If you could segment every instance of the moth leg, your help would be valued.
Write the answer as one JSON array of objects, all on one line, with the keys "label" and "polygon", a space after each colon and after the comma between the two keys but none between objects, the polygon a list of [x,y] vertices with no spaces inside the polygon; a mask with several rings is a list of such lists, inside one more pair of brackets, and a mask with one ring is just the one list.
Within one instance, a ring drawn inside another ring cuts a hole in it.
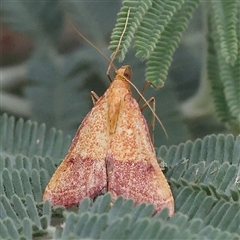
[{"label": "moth leg", "polygon": [[149,106],[147,105],[152,103],[152,107],[153,111],[152,116],[152,120],[150,126],[152,132],[151,136],[152,134],[152,142],[154,146],[154,137],[155,121],[155,116],[154,112],[155,114],[156,104],[155,99],[156,98],[152,97],[148,100],[146,101],[148,102],[144,103],[145,104],[141,107],[140,108],[141,112],[142,111],[147,107]]},{"label": "moth leg", "polygon": [[[141,93],[143,96],[146,89],[150,83],[147,81],[144,86],[142,90],[141,89]],[[141,100],[142,99],[140,95],[137,101],[139,105]]]},{"label": "moth leg", "polygon": [[97,101],[98,101],[100,97],[93,91],[91,91],[91,96],[93,104],[94,105],[95,105]]},{"label": "moth leg", "polygon": [[113,60],[111,60],[111,61],[106,72],[106,74],[108,78],[110,81],[110,82],[114,81],[111,79],[110,72],[112,65]]}]

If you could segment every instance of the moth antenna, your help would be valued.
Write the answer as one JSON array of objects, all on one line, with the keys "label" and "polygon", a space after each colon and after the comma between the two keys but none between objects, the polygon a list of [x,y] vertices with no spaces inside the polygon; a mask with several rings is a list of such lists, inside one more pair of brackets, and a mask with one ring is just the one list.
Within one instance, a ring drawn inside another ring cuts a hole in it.
[{"label": "moth antenna", "polygon": [[117,69],[113,63],[111,59],[110,59],[102,52],[89,40],[77,29],[69,18],[67,18],[67,19],[73,28],[81,38],[82,38],[90,45],[105,58],[111,65],[111,67],[112,65],[114,69],[117,70]]},{"label": "moth antenna", "polygon": [[125,79],[136,91],[146,104],[149,108],[152,113],[159,123],[162,128],[164,132],[166,137],[168,138],[168,135],[166,130],[163,124],[154,111],[151,106],[141,93],[137,88],[131,81],[126,78]]},{"label": "moth antenna", "polygon": [[[150,105],[141,93],[133,83],[126,78],[125,78],[128,83],[136,90],[139,95],[144,101],[147,105],[152,113],[159,123],[163,130],[167,138],[168,138],[168,135],[166,130],[163,124],[154,111]],[[122,33],[120,37],[119,42],[116,49],[113,54],[111,58],[111,60],[109,66],[107,70],[107,74],[109,77],[109,72],[115,58],[119,50],[122,39],[126,31],[127,26],[129,18],[130,12],[130,8],[129,8],[127,13],[126,22]],[[146,88],[148,84],[146,84],[144,88]]]},{"label": "moth antenna", "polygon": [[111,67],[114,66],[113,63],[113,62],[115,59],[120,47],[120,45],[122,41],[122,39],[126,31],[128,23],[130,13],[130,9],[129,7],[127,14],[125,25],[122,33],[119,40],[117,47],[112,56],[111,59],[110,63],[107,70],[106,74],[109,76],[109,72]]},{"label": "moth antenna", "polygon": [[[141,94],[143,94],[147,87],[148,87],[149,83],[147,80],[146,82],[142,90],[141,89]],[[140,105],[141,97],[140,95],[137,101]]]},{"label": "moth antenna", "polygon": [[[130,12],[130,8],[129,8],[127,13],[126,22],[122,33],[120,37],[119,42],[116,49],[113,54],[110,60],[103,52],[102,52],[90,41],[77,29],[69,18],[67,18],[73,28],[77,33],[80,37],[81,37],[89,44],[106,59],[109,63],[109,65],[106,73],[110,80],[111,80],[110,76],[109,75],[110,68],[113,67],[116,71],[117,69],[113,63],[119,50],[122,40],[127,28]],[[143,100],[149,108],[152,113],[159,123],[163,130],[167,138],[168,138],[168,135],[166,130],[163,124],[154,111],[150,105],[141,93],[133,83],[126,78],[124,79],[136,90],[139,95]],[[137,100],[140,101],[140,100],[141,99]]]}]

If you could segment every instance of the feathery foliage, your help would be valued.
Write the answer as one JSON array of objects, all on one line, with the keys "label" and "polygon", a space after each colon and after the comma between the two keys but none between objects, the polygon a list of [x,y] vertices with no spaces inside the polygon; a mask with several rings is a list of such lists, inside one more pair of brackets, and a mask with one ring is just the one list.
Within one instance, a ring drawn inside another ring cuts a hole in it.
[{"label": "feathery foliage", "polygon": [[[127,28],[120,47],[119,60],[123,60],[133,39],[134,41],[134,47],[136,51],[136,56],[147,60],[145,74],[146,80],[158,88],[163,86],[166,80],[169,68],[171,64],[173,55],[179,44],[182,34],[186,28],[188,22],[199,3],[203,3],[203,1],[164,1],[160,0],[154,1],[132,1],[124,0],[117,21],[111,37],[112,39],[110,49],[115,50],[118,44],[119,40],[124,28],[124,19],[126,19],[127,12],[130,8],[130,15],[128,21]],[[239,2],[235,0],[226,1],[222,0],[218,1],[212,1],[203,4],[204,10],[209,14],[210,21],[213,26],[209,28],[209,37],[208,74],[212,87],[212,94],[214,98],[217,114],[220,120],[226,123],[229,128],[238,134],[240,130],[240,78],[239,71],[240,67],[239,42],[240,37],[239,33],[240,25],[239,19],[240,9]]]},{"label": "feathery foliage", "polygon": [[130,7],[130,14],[127,27],[126,32],[123,38],[122,44],[119,52],[120,60],[123,60],[135,34],[135,48],[137,52],[137,56],[148,60],[146,71],[146,79],[151,82],[154,86],[159,87],[163,86],[167,75],[168,69],[172,60],[172,56],[178,45],[181,36],[186,27],[194,9],[195,9],[199,0],[187,2],[181,1],[123,1],[123,6],[120,11],[116,26],[112,33],[112,39],[110,47],[111,50],[115,50],[117,46],[126,21],[127,12]]},{"label": "feathery foliage", "polygon": [[[37,46],[28,63],[28,76],[31,81],[24,92],[28,99],[31,99],[33,115],[40,122],[46,122],[47,125],[21,119],[17,120],[4,114],[0,118],[0,140],[1,144],[0,165],[1,174],[0,179],[0,239],[30,239],[34,237],[41,239],[77,239],[81,238],[96,239],[114,239],[118,238],[131,239],[240,239],[239,225],[240,207],[240,137],[239,133],[240,125],[240,50],[239,3],[235,0],[221,0],[202,4],[209,15],[208,52],[208,72],[217,113],[221,121],[227,123],[234,132],[234,135],[213,135],[169,147],[161,146],[157,151],[159,159],[163,159],[166,164],[165,175],[170,184],[175,202],[175,215],[169,220],[167,208],[153,216],[153,206],[143,203],[135,206],[133,200],[119,197],[114,202],[108,193],[93,200],[86,198],[82,200],[77,211],[73,211],[60,207],[52,207],[49,202],[42,202],[42,194],[49,180],[70,146],[70,138],[64,136],[63,132],[48,128],[52,126],[73,133],[73,126],[78,125],[80,117],[77,113],[86,109],[86,104],[82,104],[82,97],[87,96],[86,86],[89,81],[89,77],[93,77],[95,85],[97,75],[102,72],[102,65],[97,69],[90,62],[101,62],[98,54],[94,55],[85,50],[60,57],[56,44],[63,22],[64,14],[77,9],[77,3],[60,3],[56,1],[40,2],[36,3],[17,1],[13,4],[5,1],[1,6],[1,19],[18,30],[30,32],[35,39]],[[137,57],[147,60],[146,79],[158,88],[165,83],[174,52],[178,46],[187,24],[198,4],[204,2],[199,0],[188,1],[146,0],[124,0],[112,37],[110,49],[115,50],[125,25],[127,12],[130,7],[130,15],[126,31],[118,55],[121,61],[124,58],[133,40]],[[96,26],[88,29],[99,30]],[[92,87],[87,85],[87,89],[92,91]],[[89,11],[81,10],[87,15]],[[78,81],[85,78],[86,82]]]},{"label": "feathery foliage", "polygon": [[[107,52],[106,32],[109,34],[110,29],[104,29],[104,26],[113,21],[109,20],[115,18],[115,13],[108,13],[108,18],[104,25],[98,21],[94,21],[95,14],[90,14],[90,9],[91,3],[82,2],[71,2],[47,1],[35,4],[30,3],[17,0],[15,4],[8,2],[4,2],[1,11],[1,20],[16,30],[28,33],[36,43],[32,53],[26,64],[27,80],[24,86],[21,90],[23,97],[29,104],[29,118],[46,124],[47,131],[53,127],[62,130],[73,137],[80,122],[92,106],[90,91],[94,91],[100,96],[106,89],[110,85],[105,73],[107,68],[108,62],[102,59],[102,56],[84,41],[81,47],[71,53],[62,54],[56,44],[59,40],[59,32],[63,31],[63,19],[67,25],[70,19],[78,29],[88,36],[96,46],[104,46],[101,50],[109,57],[111,52]],[[181,116],[177,110],[177,100],[172,89],[166,86],[161,95],[156,92],[151,91],[151,96],[154,96],[159,104],[157,106],[157,110],[161,109],[161,119],[172,117],[170,121],[163,121],[168,131],[169,136],[173,136],[177,132],[179,132],[178,137],[172,137],[170,141],[166,141],[158,125],[155,132],[160,134],[156,137],[156,144],[164,143],[169,144],[176,144],[187,139],[187,130]],[[142,68],[133,56],[130,61],[134,71],[134,85],[139,78],[139,89],[144,85],[143,71],[139,70],[135,72],[134,68]],[[101,2],[101,4],[93,3],[103,10],[106,10],[105,3]],[[163,101],[164,96],[171,97],[167,104]],[[144,116],[150,121],[150,113]],[[88,20],[91,15],[92,21]],[[174,123],[178,121],[178,126]]]},{"label": "feathery foliage", "polygon": [[[240,214],[240,207],[239,203],[240,195],[239,169],[240,165],[240,134],[238,137],[219,135],[214,135],[193,141],[188,141],[179,145],[168,148],[164,146],[160,147],[157,152],[158,157],[163,159],[167,165],[166,176],[171,185],[175,201],[175,214],[171,219],[167,219],[168,213],[167,209],[153,216],[154,207],[145,203],[134,206],[133,199],[126,200],[119,196],[111,207],[112,200],[109,193],[99,197],[93,202],[88,198],[82,199],[77,212],[71,212],[61,207],[51,208],[49,202],[41,202],[42,195],[46,185],[66,151],[67,147],[63,150],[63,146],[69,146],[69,140],[57,131],[50,134],[46,132],[41,133],[44,125],[40,125],[30,121],[25,122],[21,119],[16,122],[14,118],[4,115],[0,117],[1,127],[3,133],[0,163],[1,172],[0,185],[1,193],[0,210],[0,222],[1,230],[0,235],[2,239],[38,236],[43,239],[46,237],[58,239],[75,238],[104,239],[109,238],[113,239],[118,238],[132,239],[137,238],[152,239],[167,238],[176,239],[180,237],[202,239],[220,238],[235,239],[239,238],[240,234],[237,222]],[[56,226],[50,226],[55,219],[59,219],[63,224],[60,228]],[[6,147],[11,144],[11,148]]]},{"label": "feathery foliage", "polygon": [[215,23],[216,31],[215,35],[217,40],[218,38],[220,43],[219,47],[221,54],[227,63],[234,65],[237,58],[238,50],[238,42],[237,38],[240,36],[237,36],[237,27],[239,30],[239,24],[237,24],[238,21],[237,16],[239,9],[239,4],[237,0],[225,1],[217,1],[211,0],[211,3],[213,11],[213,20]]},{"label": "feathery foliage", "polygon": [[[238,46],[237,47],[236,51],[230,50],[229,51],[225,50],[220,51],[221,47],[226,45],[224,41],[217,33],[218,27],[211,17],[209,21],[209,29],[211,30],[209,34],[208,61],[208,69],[209,79],[211,83],[212,89],[212,94],[214,98],[215,107],[220,120],[224,122],[235,132],[239,132],[240,128],[240,65],[240,46],[236,44],[230,42],[227,46],[231,46],[235,50],[234,46]],[[238,30],[236,33],[239,40],[240,38],[240,22],[232,21],[233,22],[231,25],[233,29],[237,28]],[[230,52],[235,53],[236,56],[233,55],[231,56]],[[234,41],[235,39],[233,36],[230,40]],[[238,16],[240,16],[240,12],[238,12]],[[231,36],[230,32],[228,36]],[[227,57],[226,56],[227,53],[229,53]],[[235,59],[237,61],[232,61]]]},{"label": "feathery foliage", "polygon": [[[106,68],[99,53],[93,54],[88,52],[93,50],[90,47],[78,50],[65,56],[61,55],[57,47],[59,40],[59,36],[62,30],[65,19],[66,11],[62,5],[58,1],[38,2],[35,3],[22,1],[17,1],[13,4],[12,2],[4,2],[1,7],[1,20],[5,23],[11,25],[12,28],[23,32],[27,32],[34,40],[35,47],[27,63],[27,74],[28,83],[24,90],[24,95],[31,103],[31,118],[40,122],[46,123],[48,129],[52,127],[56,127],[65,131],[72,135],[74,135],[76,129],[79,124],[79,120],[86,114],[89,109],[90,103],[90,91],[94,89],[89,83],[94,79],[97,81],[101,89],[104,85],[105,73],[98,70]],[[83,110],[80,113],[79,109]]]},{"label": "feathery foliage", "polygon": [[[240,124],[239,109],[240,95],[239,70],[240,66],[239,53],[239,13],[240,9],[238,0],[204,2],[200,0],[187,1],[145,0],[124,0],[114,29],[112,33],[110,49],[116,50],[119,40],[125,26],[127,13],[130,7],[130,14],[126,31],[123,37],[118,57],[123,60],[133,40],[135,46],[136,56],[146,60],[145,79],[150,82],[156,87],[164,86],[173,55],[179,44],[183,33],[195,9],[200,3],[214,27],[209,27],[209,38],[213,42],[209,45],[208,64],[208,76],[211,82],[214,101],[219,119],[227,125],[235,134],[239,134]],[[56,1],[35,3],[18,1],[14,4],[5,1],[1,8],[1,20],[5,23],[10,24],[15,30],[27,32],[35,39],[36,46],[28,64],[28,77],[31,81],[24,91],[26,98],[31,101],[31,109],[32,119],[46,123],[48,127],[56,127],[73,135],[81,118],[86,114],[89,107],[89,90],[94,89],[93,85],[88,87],[88,82],[94,82],[96,77],[103,87],[104,76],[102,69],[106,69],[99,58],[99,54],[89,53],[89,49],[67,55],[63,58],[56,47],[66,14],[71,14],[77,23],[86,22],[88,15],[86,4],[80,6],[74,2],[65,3]],[[95,39],[103,39],[98,27],[92,24],[89,30]],[[81,20],[77,19],[79,8],[84,13]],[[82,115],[78,114],[78,109],[83,109]],[[78,81],[83,78],[87,81]],[[74,104],[71,103],[74,97]],[[221,82],[217,81],[221,78]],[[86,101],[82,101],[84,97]]]},{"label": "feathery foliage", "polygon": [[15,121],[13,117],[8,118],[5,113],[0,119],[0,124],[1,140],[0,138],[2,156],[6,156],[10,158],[16,154],[21,154],[30,157],[39,156],[43,157],[50,156],[56,161],[63,157],[67,150],[70,145],[70,138],[68,137],[63,138],[63,134],[62,131],[56,131],[56,129],[52,129],[46,132],[46,128],[45,124],[38,125],[36,122],[31,122],[30,120],[25,122],[21,118],[15,125]]}]

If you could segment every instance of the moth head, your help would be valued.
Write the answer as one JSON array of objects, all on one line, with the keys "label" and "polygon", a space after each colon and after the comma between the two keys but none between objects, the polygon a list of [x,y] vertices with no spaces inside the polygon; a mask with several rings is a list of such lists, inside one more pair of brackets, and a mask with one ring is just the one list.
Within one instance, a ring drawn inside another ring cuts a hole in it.
[{"label": "moth head", "polygon": [[124,77],[125,77],[129,80],[131,81],[132,75],[132,68],[128,65],[124,66],[123,65],[124,71]]},{"label": "moth head", "polygon": [[128,65],[124,65],[126,66],[123,66],[116,71],[115,72],[115,76],[118,75],[126,79],[126,81],[131,81],[132,75],[132,68]]}]

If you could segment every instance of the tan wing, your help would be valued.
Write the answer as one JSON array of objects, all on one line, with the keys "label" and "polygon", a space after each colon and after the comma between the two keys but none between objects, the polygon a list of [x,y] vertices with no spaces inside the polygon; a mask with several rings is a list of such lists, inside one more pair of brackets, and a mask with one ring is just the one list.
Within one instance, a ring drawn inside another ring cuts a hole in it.
[{"label": "tan wing", "polygon": [[49,200],[54,205],[61,205],[68,206],[78,204],[83,197],[94,197],[99,194],[102,190],[106,189],[107,184],[105,158],[109,142],[107,118],[107,105],[106,92],[98,101],[82,122],[73,140],[68,153],[52,177],[46,188],[43,196],[43,200]]},{"label": "tan wing", "polygon": [[110,146],[108,150],[106,159],[107,163],[108,189],[113,197],[115,198],[120,195],[122,195],[127,198],[133,198],[137,204],[142,202],[151,203],[155,205],[157,211],[167,207],[170,209],[170,217],[174,211],[174,202],[170,188],[158,164],[153,146],[150,137],[148,128],[146,121],[141,112],[138,104],[129,92],[129,94],[122,98],[118,120],[115,133],[112,136],[110,142]]}]

